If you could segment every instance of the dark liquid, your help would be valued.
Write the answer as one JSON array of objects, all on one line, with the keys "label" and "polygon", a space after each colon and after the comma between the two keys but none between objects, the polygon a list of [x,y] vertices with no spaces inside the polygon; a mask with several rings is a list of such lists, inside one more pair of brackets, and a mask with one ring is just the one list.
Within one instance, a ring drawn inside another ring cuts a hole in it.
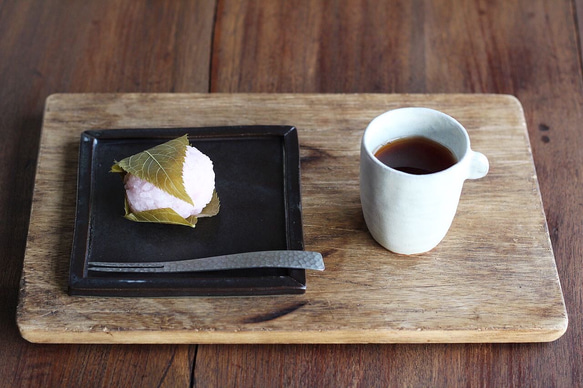
[{"label": "dark liquid", "polygon": [[408,137],[392,141],[381,147],[375,154],[378,159],[386,165],[394,169],[411,174],[421,175],[438,172],[446,169],[457,163],[457,159],[448,148],[434,141],[424,137]]}]

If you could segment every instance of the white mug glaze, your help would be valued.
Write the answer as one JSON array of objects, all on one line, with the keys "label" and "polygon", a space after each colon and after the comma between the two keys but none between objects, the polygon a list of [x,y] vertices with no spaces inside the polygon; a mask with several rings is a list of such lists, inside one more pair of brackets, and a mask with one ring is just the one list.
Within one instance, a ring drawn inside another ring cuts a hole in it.
[{"label": "white mug glaze", "polygon": [[[367,227],[375,240],[384,247],[393,252],[403,254],[414,254],[426,252],[437,246],[445,236],[450,227],[457,210],[463,184],[466,179],[477,179],[486,175],[489,168],[488,160],[483,154],[471,150],[469,137],[464,127],[457,121],[444,113],[428,108],[413,107],[397,109],[387,112],[372,120],[366,129],[362,139],[360,158],[360,192],[362,208]],[[389,167],[376,158],[374,154],[382,146],[395,139],[413,136],[423,136],[444,145],[454,153],[458,162],[449,168],[435,173],[423,175],[408,174]]]}]

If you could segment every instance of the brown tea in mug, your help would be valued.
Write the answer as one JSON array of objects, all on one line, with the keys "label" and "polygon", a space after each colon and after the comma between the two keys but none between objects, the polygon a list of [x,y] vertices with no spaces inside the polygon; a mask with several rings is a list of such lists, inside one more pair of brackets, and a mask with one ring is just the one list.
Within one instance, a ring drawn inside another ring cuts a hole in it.
[{"label": "brown tea in mug", "polygon": [[419,175],[435,173],[446,169],[457,163],[457,159],[453,153],[446,147],[437,142],[421,136],[413,136],[394,140],[382,146],[374,155],[384,164],[392,168],[406,173]]}]

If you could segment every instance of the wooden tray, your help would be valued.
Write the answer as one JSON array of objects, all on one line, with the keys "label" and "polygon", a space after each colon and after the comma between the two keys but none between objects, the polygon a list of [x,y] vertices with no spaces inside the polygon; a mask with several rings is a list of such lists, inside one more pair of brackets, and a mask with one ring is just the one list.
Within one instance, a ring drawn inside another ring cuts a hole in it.
[{"label": "wooden tray", "polygon": [[[365,94],[351,95],[267,94],[55,94],[47,100],[17,317],[22,336],[32,342],[57,343],[410,343],[433,342],[540,342],[558,339],[567,329],[567,316],[543,210],[521,105],[514,97],[501,95],[399,95]],[[125,298],[80,297],[67,295],[68,268],[74,223],[77,158],[80,132],[88,129],[186,127],[254,124],[294,125],[298,128],[302,170],[302,194],[305,249],[323,252],[327,270],[307,273],[307,292],[302,295],[243,297]],[[405,106],[425,106],[449,113],[467,127],[474,149],[488,155],[491,166],[488,176],[480,180],[466,182],[456,218],[445,240],[430,253],[411,257],[395,255],[380,247],[369,235],[361,213],[358,185],[359,144],[364,129],[370,120],[384,111]]]}]

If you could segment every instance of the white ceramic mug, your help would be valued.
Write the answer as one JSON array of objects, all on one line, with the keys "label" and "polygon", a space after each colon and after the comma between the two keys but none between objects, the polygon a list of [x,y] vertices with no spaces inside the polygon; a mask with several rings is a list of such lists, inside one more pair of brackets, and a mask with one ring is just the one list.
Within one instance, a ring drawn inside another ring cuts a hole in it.
[{"label": "white ceramic mug", "polygon": [[[375,240],[384,247],[393,252],[403,254],[413,254],[426,252],[434,248],[445,236],[450,227],[456,212],[464,180],[481,178],[487,174],[489,167],[488,159],[482,154],[471,150],[469,137],[464,127],[453,118],[441,112],[426,108],[412,107],[393,110],[376,117],[367,127],[362,138],[360,160],[360,193],[363,212],[367,227]],[[387,166],[375,157],[375,153],[384,145],[393,140],[421,135],[445,146],[454,154],[458,161],[452,166],[439,172],[423,175],[405,173]]]}]

